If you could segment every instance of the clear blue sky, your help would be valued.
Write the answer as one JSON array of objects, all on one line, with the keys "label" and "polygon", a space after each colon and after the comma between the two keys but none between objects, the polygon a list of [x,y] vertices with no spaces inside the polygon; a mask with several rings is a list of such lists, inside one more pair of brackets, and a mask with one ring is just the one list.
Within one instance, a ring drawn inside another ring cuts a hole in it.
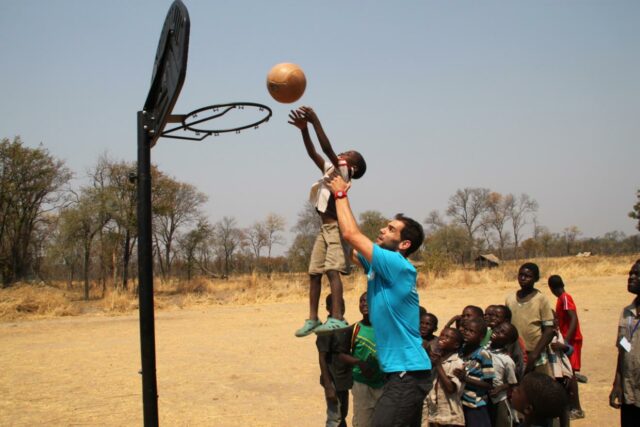
[{"label": "clear blue sky", "polygon": [[[298,131],[286,123],[289,106],[271,100],[265,88],[265,73],[277,62],[296,62],[304,68],[308,81],[307,91],[299,103],[314,106],[336,150],[357,149],[365,155],[369,169],[350,194],[355,211],[375,209],[388,216],[400,211],[421,220],[433,209],[442,211],[457,188],[482,186],[503,193],[527,193],[540,203],[539,221],[556,232],[575,224],[589,237],[615,230],[634,233],[634,222],[627,217],[640,184],[638,162],[640,158],[640,1],[445,1],[379,2],[331,1],[185,1],[191,16],[191,40],[187,78],[174,112],[183,113],[211,104],[238,101],[264,102],[274,109],[272,121],[256,130],[210,138],[199,144],[161,139],[151,153],[153,162],[177,179],[194,184],[210,198],[206,210],[213,223],[225,215],[234,216],[243,227],[273,212],[283,215],[292,226],[318,173],[304,151]],[[157,41],[170,1],[0,0],[0,56],[3,64],[0,85],[0,138],[20,135],[29,147],[42,143],[81,177],[104,151],[115,159],[136,160],[136,111],[142,108],[148,91]]]}]

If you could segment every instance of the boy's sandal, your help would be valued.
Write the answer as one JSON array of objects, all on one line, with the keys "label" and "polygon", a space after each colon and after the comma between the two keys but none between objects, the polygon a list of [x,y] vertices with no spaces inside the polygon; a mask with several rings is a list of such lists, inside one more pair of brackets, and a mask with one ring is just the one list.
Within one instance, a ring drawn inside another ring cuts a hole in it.
[{"label": "boy's sandal", "polygon": [[314,332],[318,335],[325,335],[330,334],[337,331],[349,328],[349,324],[344,320],[340,320],[332,317],[328,317],[327,321],[322,325],[315,328]]},{"label": "boy's sandal", "polygon": [[318,327],[322,325],[322,323],[318,320],[307,319],[302,327],[295,332],[295,336],[298,337],[304,337],[309,335],[314,332],[314,330]]}]

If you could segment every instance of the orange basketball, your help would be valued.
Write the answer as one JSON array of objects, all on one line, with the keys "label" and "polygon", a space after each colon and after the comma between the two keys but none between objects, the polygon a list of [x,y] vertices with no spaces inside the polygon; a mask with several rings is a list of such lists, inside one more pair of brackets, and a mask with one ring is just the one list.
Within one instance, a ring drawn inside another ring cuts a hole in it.
[{"label": "orange basketball", "polygon": [[304,93],[306,86],[306,78],[304,72],[298,65],[291,63],[281,63],[274,66],[269,72],[267,78],[267,88],[272,97],[277,101],[283,103],[292,103],[300,99]]}]

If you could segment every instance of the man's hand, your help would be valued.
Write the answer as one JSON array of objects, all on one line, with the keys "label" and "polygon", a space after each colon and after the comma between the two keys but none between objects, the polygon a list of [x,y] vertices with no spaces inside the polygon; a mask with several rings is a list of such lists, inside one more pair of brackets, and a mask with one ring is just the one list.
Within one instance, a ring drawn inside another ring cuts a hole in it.
[{"label": "man's hand", "polygon": [[351,182],[345,182],[344,180],[336,170],[329,178],[328,184],[333,193],[340,191],[347,192],[351,186]]},{"label": "man's hand", "polygon": [[307,118],[306,118],[304,113],[300,110],[291,110],[290,114],[289,115],[290,121],[289,119],[288,123],[300,129],[301,130],[303,130],[307,128]]}]

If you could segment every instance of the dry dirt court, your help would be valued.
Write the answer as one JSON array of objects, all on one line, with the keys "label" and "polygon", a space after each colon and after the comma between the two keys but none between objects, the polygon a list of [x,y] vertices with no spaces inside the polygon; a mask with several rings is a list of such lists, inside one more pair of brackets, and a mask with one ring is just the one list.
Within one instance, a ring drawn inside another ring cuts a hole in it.
[{"label": "dry dirt court", "polygon": [[[293,332],[306,315],[307,303],[302,299],[296,302],[234,306],[208,306],[195,309],[156,313],[156,331],[160,422],[165,426],[324,426],[323,393],[318,383],[319,370],[313,337],[295,339]],[[86,316],[68,318],[0,323],[0,425],[29,426],[142,425],[139,342],[137,314],[118,317]],[[614,341],[617,321],[621,308],[632,300],[626,289],[626,275],[594,278],[578,278],[565,281],[578,306],[585,342],[583,352],[583,373],[589,377],[589,383],[581,386],[581,397],[588,418],[574,423],[581,426],[616,426],[618,413],[608,407],[607,400],[615,367]],[[514,284],[468,285],[453,288],[433,286],[421,291],[421,303],[438,316],[443,323],[467,304],[485,305],[502,302],[506,294],[518,288]],[[347,318],[353,321],[358,320],[357,301],[359,290],[347,294]],[[555,302],[545,286],[541,288]]]}]

